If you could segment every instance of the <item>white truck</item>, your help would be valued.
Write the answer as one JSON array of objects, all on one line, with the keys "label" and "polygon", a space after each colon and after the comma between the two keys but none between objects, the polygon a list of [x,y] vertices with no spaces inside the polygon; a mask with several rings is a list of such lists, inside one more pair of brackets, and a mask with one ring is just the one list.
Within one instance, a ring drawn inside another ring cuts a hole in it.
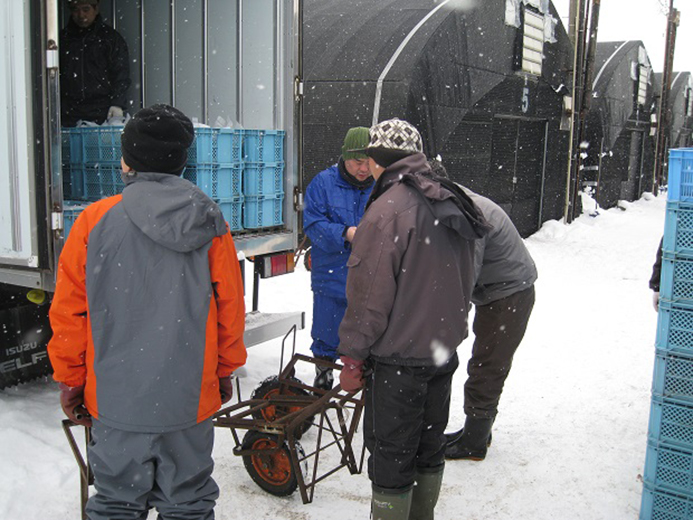
[{"label": "white truck", "polygon": [[[129,114],[155,103],[170,103],[201,123],[247,129],[283,131],[283,180],[280,218],[269,226],[235,230],[234,237],[241,261],[250,260],[254,263],[253,300],[246,318],[246,346],[251,346],[304,327],[303,311],[267,315],[258,311],[259,279],[293,271],[293,255],[297,248],[301,202],[300,115],[301,111],[299,33],[301,19],[300,0],[100,0],[99,8],[103,19],[123,36],[129,47],[131,84]],[[63,188],[63,161],[61,148],[59,34],[70,15],[63,0],[0,0],[0,271],[0,389],[50,372],[45,346],[51,333],[46,314],[55,285],[56,265],[64,241],[66,221]]]}]

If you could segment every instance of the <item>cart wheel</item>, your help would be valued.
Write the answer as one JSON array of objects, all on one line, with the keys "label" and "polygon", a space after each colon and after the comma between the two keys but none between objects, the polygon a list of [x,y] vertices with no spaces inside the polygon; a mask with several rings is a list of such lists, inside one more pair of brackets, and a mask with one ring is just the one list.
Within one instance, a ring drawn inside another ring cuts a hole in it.
[{"label": "cart wheel", "polygon": [[[253,417],[256,419],[272,422],[281,417],[297,411],[301,411],[302,406],[293,406],[291,407],[270,405],[253,413]],[[253,392],[251,399],[269,399],[271,396],[280,395],[281,384],[278,376],[271,376],[262,382]],[[304,421],[299,429],[297,428],[296,435],[299,437],[309,429],[313,423],[313,417],[311,416]],[[288,387],[283,395],[288,395],[311,396],[308,392],[300,388]],[[297,378],[289,378],[293,381],[300,382]]]},{"label": "cart wheel", "polygon": [[[278,436],[257,431],[249,430],[243,439],[242,450],[258,450],[260,452],[242,456],[246,470],[254,482],[264,490],[275,496],[287,496],[293,493],[299,485],[295,469],[292,465],[289,446],[286,441],[279,447]],[[295,442],[297,458],[302,459],[305,455],[300,444]],[[298,465],[306,465],[305,460]],[[278,447],[276,451],[269,451]]]},{"label": "cart wheel", "polygon": [[304,266],[306,270],[310,272],[312,269],[312,263],[311,248],[309,248],[305,251],[304,256]]}]

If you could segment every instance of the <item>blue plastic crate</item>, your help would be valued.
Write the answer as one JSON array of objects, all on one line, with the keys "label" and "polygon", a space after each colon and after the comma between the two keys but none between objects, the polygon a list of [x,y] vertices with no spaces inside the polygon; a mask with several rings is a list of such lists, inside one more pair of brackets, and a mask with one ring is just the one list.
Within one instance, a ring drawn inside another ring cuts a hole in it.
[{"label": "blue plastic crate", "polygon": [[235,163],[240,163],[242,159],[241,155],[241,151],[243,136],[243,131],[229,128],[209,128],[199,127],[195,129],[195,137],[188,151],[188,161],[189,165],[200,164]]},{"label": "blue plastic crate", "polygon": [[212,128],[194,128],[194,139],[188,150],[188,164],[192,165],[198,163],[202,164],[214,162],[213,156],[216,130]]},{"label": "blue plastic crate", "polygon": [[239,163],[243,160],[242,153],[243,131],[229,128],[220,128],[217,133],[216,152],[215,161],[219,163]]},{"label": "blue plastic crate", "polygon": [[[78,168],[83,176],[83,199],[89,201],[94,201],[121,193],[125,186],[121,176],[122,171],[120,166],[101,164],[97,166],[86,165],[81,168]],[[75,173],[75,165],[72,165],[73,171],[73,181],[80,172]]]},{"label": "blue plastic crate", "polygon": [[71,162],[78,163],[82,163],[82,156],[81,145],[82,147],[81,131],[79,127],[77,128],[61,128],[62,154],[62,162],[67,163]]},{"label": "blue plastic crate", "polygon": [[693,202],[693,148],[686,148],[684,149],[673,149],[669,150],[668,174],[668,201],[689,201]]},{"label": "blue plastic crate", "polygon": [[657,350],[655,361],[652,391],[655,396],[666,398],[676,399],[685,402],[689,402],[693,407],[693,359],[686,357],[674,355],[662,350]]},{"label": "blue plastic crate", "polygon": [[245,162],[260,163],[275,163],[284,162],[284,140],[285,132],[281,130],[244,130],[243,145],[243,158]]},{"label": "blue plastic crate", "polygon": [[204,193],[215,201],[240,197],[242,194],[241,188],[242,184],[242,168],[240,164],[189,164],[185,169],[183,177],[199,187]]},{"label": "blue plastic crate", "polygon": [[243,227],[246,229],[255,229],[278,226],[283,224],[282,216],[284,195],[276,195],[278,196],[258,197],[246,196],[244,201],[243,220]]},{"label": "blue plastic crate", "polygon": [[657,337],[656,341],[657,347],[668,352],[682,354],[693,358],[693,308],[677,303],[675,304],[670,301],[660,299],[657,326]]},{"label": "blue plastic crate", "polygon": [[121,151],[121,137],[124,126],[85,126],[72,128],[68,130],[70,137],[70,161],[73,164],[84,163],[90,165],[98,164],[119,165],[122,154]]},{"label": "blue plastic crate", "polygon": [[639,520],[690,520],[693,516],[693,497],[682,494],[672,493],[655,487],[645,482],[643,490]]},{"label": "blue plastic crate", "polygon": [[665,225],[663,240],[663,251],[674,255],[678,258],[683,257],[693,257],[693,203],[671,202],[667,202]]},{"label": "blue plastic crate", "polygon": [[644,472],[643,476],[646,482],[653,484],[655,488],[693,495],[693,448],[685,449],[655,442],[648,441]]},{"label": "blue plastic crate", "polygon": [[676,303],[693,305],[693,258],[680,257],[670,253],[667,251],[663,251],[662,258],[662,265],[660,281],[660,297]]},{"label": "blue plastic crate", "polygon": [[651,405],[648,432],[648,436],[651,441],[662,443],[686,449],[693,449],[693,404],[671,399],[663,399],[653,394]]},{"label": "blue plastic crate", "polygon": [[63,235],[65,239],[66,239],[74,223],[79,215],[87,206],[78,202],[66,201],[63,208]]},{"label": "blue plastic crate", "polygon": [[70,128],[63,128],[61,131],[61,161],[63,165],[69,165],[70,161],[70,141],[71,137]]},{"label": "blue plastic crate", "polygon": [[[62,178],[63,196],[63,200],[76,199],[82,199],[82,193],[80,192],[82,184],[80,183],[73,191],[72,171],[70,166],[68,162],[68,164],[62,164],[61,171]],[[72,195],[74,190],[75,196]]]},{"label": "blue plastic crate", "polygon": [[261,196],[280,195],[284,193],[284,163],[244,163],[243,184],[243,191],[245,196]]},{"label": "blue plastic crate", "polygon": [[227,200],[221,200],[217,203],[231,231],[238,231],[243,229],[242,222],[242,215],[243,197]]}]

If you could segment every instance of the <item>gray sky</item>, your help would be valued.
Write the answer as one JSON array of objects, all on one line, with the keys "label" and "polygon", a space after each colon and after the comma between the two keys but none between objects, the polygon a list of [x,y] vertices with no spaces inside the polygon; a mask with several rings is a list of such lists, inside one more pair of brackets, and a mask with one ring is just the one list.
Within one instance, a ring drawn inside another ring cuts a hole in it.
[{"label": "gray sky", "polygon": [[[661,72],[663,67],[665,48],[666,17],[662,12],[660,0],[601,0],[598,41],[610,41],[639,40],[643,41],[655,72]],[[674,7],[681,12],[681,22],[678,28],[675,52],[674,70],[693,72],[693,0],[674,0]],[[552,0],[568,30],[569,0]]]}]

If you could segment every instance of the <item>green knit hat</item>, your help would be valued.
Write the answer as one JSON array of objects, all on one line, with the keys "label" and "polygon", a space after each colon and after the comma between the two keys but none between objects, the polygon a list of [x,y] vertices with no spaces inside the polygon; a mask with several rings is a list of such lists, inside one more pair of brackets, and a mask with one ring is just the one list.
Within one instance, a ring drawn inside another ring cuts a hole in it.
[{"label": "green knit hat", "polygon": [[365,127],[354,127],[349,129],[345,137],[341,151],[343,160],[358,159],[366,159],[367,157],[364,152],[370,141],[369,128]]}]

